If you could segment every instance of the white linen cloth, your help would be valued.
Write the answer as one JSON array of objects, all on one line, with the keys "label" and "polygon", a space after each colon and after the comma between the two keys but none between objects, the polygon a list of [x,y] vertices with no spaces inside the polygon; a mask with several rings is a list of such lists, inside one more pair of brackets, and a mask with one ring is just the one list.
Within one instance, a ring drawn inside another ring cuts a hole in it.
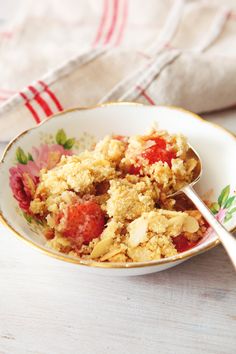
[{"label": "white linen cloth", "polygon": [[[135,101],[148,104],[180,106],[198,113],[214,111],[234,106],[236,102],[236,5],[234,1],[220,1],[150,0],[145,2],[141,0],[45,0],[38,2],[31,0],[14,2],[16,12],[9,22],[7,17],[0,22],[0,104],[0,143],[8,141],[18,133],[40,122],[63,109],[79,106],[95,105],[100,102],[113,101]],[[12,12],[11,3],[6,12]]]}]

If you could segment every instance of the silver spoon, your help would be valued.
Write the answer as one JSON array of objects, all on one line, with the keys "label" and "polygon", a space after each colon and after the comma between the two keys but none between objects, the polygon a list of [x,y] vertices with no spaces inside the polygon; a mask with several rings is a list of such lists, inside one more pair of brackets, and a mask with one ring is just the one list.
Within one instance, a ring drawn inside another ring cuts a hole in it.
[{"label": "silver spoon", "polygon": [[207,221],[214,231],[215,231],[228,254],[236,270],[236,240],[234,236],[229,232],[225,228],[214,216],[210,210],[201,199],[192,187],[200,180],[202,173],[202,164],[201,159],[197,152],[190,146],[189,147],[188,154],[187,158],[193,158],[197,161],[197,165],[194,170],[194,177],[192,182],[174,193],[173,193],[167,197],[172,197],[177,195],[183,193],[193,202],[202,215]]}]

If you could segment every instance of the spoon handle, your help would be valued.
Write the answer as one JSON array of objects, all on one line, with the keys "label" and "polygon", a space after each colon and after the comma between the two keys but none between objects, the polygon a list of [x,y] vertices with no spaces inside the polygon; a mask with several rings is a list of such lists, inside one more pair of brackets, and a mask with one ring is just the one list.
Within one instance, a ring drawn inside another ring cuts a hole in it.
[{"label": "spoon handle", "polygon": [[225,228],[214,216],[210,210],[204,203],[192,187],[192,186],[189,185],[185,187],[182,190],[189,198],[195,205],[212,228],[217,234],[220,240],[228,254],[236,270],[236,240],[234,236],[229,232],[225,229]]}]

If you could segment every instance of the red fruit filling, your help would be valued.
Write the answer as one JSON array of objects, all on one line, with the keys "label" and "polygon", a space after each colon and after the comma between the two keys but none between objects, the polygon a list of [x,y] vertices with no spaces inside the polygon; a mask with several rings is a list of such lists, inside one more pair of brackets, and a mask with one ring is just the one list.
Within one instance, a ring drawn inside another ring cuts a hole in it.
[{"label": "red fruit filling", "polygon": [[176,153],[174,151],[170,151],[166,150],[166,142],[164,139],[160,138],[153,138],[149,140],[155,141],[155,145],[152,146],[146,149],[141,155],[141,156],[149,161],[149,165],[159,161],[166,162],[171,168],[171,160],[176,157]]},{"label": "red fruit filling", "polygon": [[140,173],[141,167],[142,166],[137,166],[135,167],[134,165],[130,165],[127,171],[127,173],[135,175],[138,175]]},{"label": "red fruit filling", "polygon": [[[142,157],[148,160],[149,164],[153,164],[159,161],[166,162],[170,168],[172,164],[171,161],[174,158],[176,158],[176,154],[174,151],[170,151],[166,150],[166,141],[162,138],[157,137],[151,138],[151,136],[148,140],[154,141],[155,143],[156,144],[146,149],[141,153],[141,157]],[[129,168],[128,173],[133,174],[139,174],[141,167],[132,165]]]},{"label": "red fruit filling", "polygon": [[101,234],[104,229],[105,221],[104,215],[100,207],[95,201],[89,201],[82,204],[78,203],[68,206],[65,215],[65,223],[62,232],[63,235],[68,238],[79,246],[83,244],[88,244],[92,239],[97,237]]},{"label": "red fruit filling", "polygon": [[175,246],[175,247],[178,252],[183,252],[188,250],[194,247],[197,244],[198,240],[197,242],[191,241],[190,241],[182,234],[181,234],[176,237],[173,237],[172,240]]}]

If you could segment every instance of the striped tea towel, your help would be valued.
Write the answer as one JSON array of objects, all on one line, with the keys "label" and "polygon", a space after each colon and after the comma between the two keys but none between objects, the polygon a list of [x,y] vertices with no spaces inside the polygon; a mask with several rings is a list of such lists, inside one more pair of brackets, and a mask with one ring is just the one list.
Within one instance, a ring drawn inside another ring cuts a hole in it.
[{"label": "striped tea towel", "polygon": [[0,106],[0,143],[6,142],[18,133],[46,119],[55,113],[71,107],[91,105],[107,101],[134,101],[150,104],[177,105],[196,112],[208,112],[234,106],[236,102],[236,19],[235,1],[195,0],[191,1],[177,0],[101,0],[45,0],[39,1],[27,0],[15,1],[15,13],[6,11],[5,17],[0,23]]}]

